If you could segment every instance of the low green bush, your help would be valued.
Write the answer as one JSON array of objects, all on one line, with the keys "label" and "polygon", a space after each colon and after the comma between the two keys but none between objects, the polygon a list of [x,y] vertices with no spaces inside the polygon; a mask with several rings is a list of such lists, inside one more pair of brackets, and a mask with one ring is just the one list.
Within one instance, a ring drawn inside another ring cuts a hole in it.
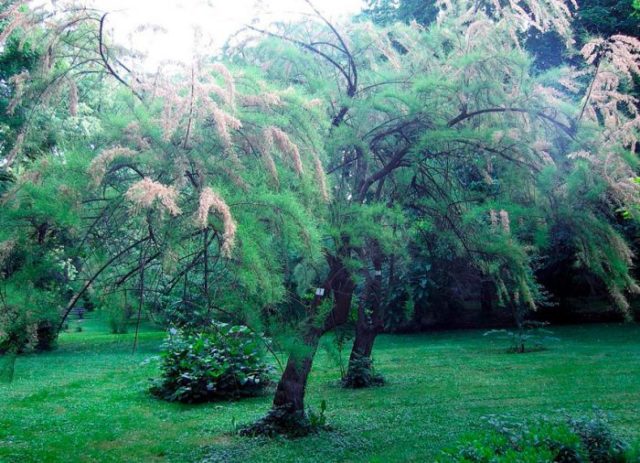
[{"label": "low green bush", "polygon": [[134,308],[124,291],[105,295],[98,298],[99,302],[98,308],[101,316],[107,324],[112,334],[127,334],[131,318],[134,313]]},{"label": "low green bush", "polygon": [[161,378],[155,381],[151,388],[152,394],[165,400],[189,403],[195,403],[216,400],[233,399],[260,394],[270,382],[271,367],[264,360],[264,340],[244,326],[236,326],[223,323],[213,323],[208,331],[200,333],[191,333],[172,329],[164,346]]},{"label": "low green bush", "polygon": [[529,422],[522,422],[509,417],[488,416],[483,418],[488,429],[484,432],[467,434],[455,448],[444,450],[437,462],[466,463],[537,463],[545,462],[568,463],[638,463],[637,457],[627,443],[615,436],[604,414],[597,412],[592,416],[572,418],[563,421],[546,419]]},{"label": "low green bush", "polygon": [[545,328],[550,324],[546,322],[530,321],[524,321],[512,330],[500,329],[495,329],[485,332],[483,336],[494,336],[498,339],[502,339],[508,341],[507,353],[521,353],[545,350],[546,346],[549,342],[557,342],[560,338],[553,336],[553,332]]},{"label": "low green bush", "polygon": [[18,308],[14,306],[5,305],[0,307],[0,355],[7,353],[18,353],[47,351],[54,348],[57,340],[57,332],[52,314],[44,313],[36,307],[29,309]]},{"label": "low green bush", "polygon": [[[615,435],[608,423],[606,416],[602,413],[598,413],[594,416],[573,418],[568,421],[571,428],[580,438],[589,455],[589,461],[593,463],[623,463],[631,460],[627,459],[629,448],[627,444]],[[636,463],[640,460],[635,460],[634,463]]]}]

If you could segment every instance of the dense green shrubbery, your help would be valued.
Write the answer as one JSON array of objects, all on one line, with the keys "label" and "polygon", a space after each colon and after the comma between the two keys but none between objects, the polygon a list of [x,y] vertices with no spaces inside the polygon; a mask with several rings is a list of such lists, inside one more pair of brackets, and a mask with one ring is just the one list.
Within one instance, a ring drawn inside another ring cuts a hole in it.
[{"label": "dense green shrubbery", "polygon": [[[6,353],[19,353],[50,350],[54,348],[57,337],[57,332],[55,328],[56,312],[46,306],[55,307],[55,302],[48,298],[42,297],[38,299],[34,297],[30,300],[30,304],[25,304],[21,307],[13,304],[0,304],[0,355]],[[31,292],[40,296],[47,293]]]},{"label": "dense green shrubbery", "polygon": [[197,294],[191,294],[187,295],[181,295],[177,298],[170,295],[161,297],[158,306],[152,307],[154,317],[158,323],[164,326],[171,326],[188,331],[198,331],[201,327],[206,326],[210,323],[211,315],[205,298]]},{"label": "dense green shrubbery", "polygon": [[98,309],[101,316],[108,326],[112,334],[126,334],[134,312],[134,308],[129,301],[125,292],[119,292],[101,296],[98,300]]},{"label": "dense green shrubbery", "polygon": [[636,463],[638,459],[628,445],[614,434],[604,415],[598,412],[595,416],[572,418],[564,422],[544,419],[529,423],[524,423],[508,417],[489,416],[484,418],[491,430],[481,434],[469,434],[455,449],[444,450],[439,462],[490,463],[536,463],[543,462],[576,463]]},{"label": "dense green shrubbery", "polygon": [[573,432],[577,434],[588,453],[590,462],[597,463],[622,462],[631,462],[636,463],[640,460],[628,458],[629,446],[614,434],[606,419],[601,413],[593,417],[585,417],[573,418],[569,420],[569,425]]},{"label": "dense green shrubbery", "polygon": [[244,326],[235,326],[223,323],[214,323],[207,332],[194,334],[172,329],[163,353],[162,372],[161,378],[154,382],[150,392],[164,400],[192,403],[257,395],[269,384],[271,367],[264,362],[263,340]]}]

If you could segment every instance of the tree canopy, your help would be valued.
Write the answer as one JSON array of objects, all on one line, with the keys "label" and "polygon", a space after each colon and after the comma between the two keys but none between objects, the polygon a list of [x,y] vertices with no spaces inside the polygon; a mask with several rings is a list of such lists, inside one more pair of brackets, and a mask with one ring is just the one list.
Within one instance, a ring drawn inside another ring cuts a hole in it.
[{"label": "tree canopy", "polygon": [[[214,318],[243,323],[258,331],[269,331],[289,358],[275,393],[273,410],[247,434],[268,433],[305,429],[304,389],[321,336],[354,319],[357,331],[350,366],[370,357],[375,338],[398,305],[411,308],[424,296],[426,274],[443,284],[457,276],[490,285],[497,301],[520,325],[527,314],[554,299],[547,276],[567,262],[588,274],[627,318],[632,317],[628,296],[640,291],[632,274],[633,254],[629,238],[639,218],[638,136],[640,116],[632,90],[640,71],[640,44],[624,15],[633,5],[626,1],[608,25],[596,14],[601,3],[590,3],[572,20],[577,5],[558,0],[482,3],[461,0],[436,2],[426,9],[423,2],[372,2],[365,16],[374,20],[333,24],[309,1],[312,21],[246,27],[217,57],[197,52],[189,64],[170,63],[153,74],[133,67],[134,51],[122,50],[103,33],[107,14],[76,4],[35,11],[22,2],[3,4],[0,29],[0,111],[2,188],[0,192],[0,306],[0,350],[24,350],[54,340],[70,312],[84,299],[98,305],[151,314],[166,325],[186,322],[204,326]],[[556,36],[579,57],[541,68],[528,44],[532,30]],[[582,31],[607,33],[603,38],[581,38]]]}]

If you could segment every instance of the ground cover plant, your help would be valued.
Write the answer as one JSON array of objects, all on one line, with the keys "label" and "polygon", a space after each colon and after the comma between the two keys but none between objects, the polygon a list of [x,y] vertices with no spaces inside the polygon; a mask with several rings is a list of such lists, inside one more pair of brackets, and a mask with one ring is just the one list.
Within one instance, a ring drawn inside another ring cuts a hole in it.
[{"label": "ground cover plant", "polygon": [[502,329],[495,329],[485,332],[484,336],[491,336],[508,341],[509,345],[507,351],[515,353],[522,353],[545,349],[551,343],[560,341],[548,327],[549,324],[545,322],[529,321],[526,320],[512,330]]},{"label": "ground cover plant", "polygon": [[537,462],[544,461],[570,463],[592,462],[597,463],[620,463],[637,461],[639,454],[623,440],[615,435],[603,413],[596,410],[591,416],[568,418],[564,420],[542,419],[535,421],[520,419],[516,420],[508,416],[490,416],[482,418],[490,429],[483,434],[470,435],[456,448],[444,451],[437,461],[454,462]]}]

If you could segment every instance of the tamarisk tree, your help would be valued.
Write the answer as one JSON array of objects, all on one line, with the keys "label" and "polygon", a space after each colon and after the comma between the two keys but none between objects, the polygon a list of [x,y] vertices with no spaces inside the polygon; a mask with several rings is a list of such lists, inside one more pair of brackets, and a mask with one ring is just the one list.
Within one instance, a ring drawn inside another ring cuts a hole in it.
[{"label": "tamarisk tree", "polygon": [[[82,296],[90,292],[108,298],[129,294],[142,308],[175,299],[179,308],[194,307],[210,316],[223,316],[259,327],[287,295],[282,276],[292,257],[305,261],[298,265],[317,266],[321,257],[318,230],[322,225],[322,216],[314,213],[329,197],[322,164],[323,147],[313,103],[295,90],[270,88],[249,67],[235,74],[222,64],[199,55],[190,66],[171,67],[154,76],[134,72],[122,62],[118,70],[125,70],[101,90],[110,99],[96,118],[96,128],[86,137],[65,137],[64,142],[22,172],[15,169],[19,179],[3,199],[14,210],[26,210],[26,202],[33,202],[48,220],[57,217],[41,207],[45,199],[40,192],[65,189],[73,200],[64,210],[64,217],[73,217],[74,227],[60,223],[74,233],[74,246],[66,251],[73,256],[77,272],[69,283],[72,293],[57,317],[58,328]],[[69,50],[96,50],[99,56],[109,47],[101,34],[105,16],[98,14],[97,33],[81,44],[65,43]],[[84,76],[93,76],[92,67],[77,67],[77,85],[84,85]],[[34,87],[25,82],[24,100],[27,105]],[[62,57],[55,67],[62,67],[66,63]],[[11,163],[20,157],[12,154]]]},{"label": "tamarisk tree", "polygon": [[[391,263],[406,252],[405,242],[425,247],[424,238],[442,243],[464,258],[496,286],[500,302],[512,310],[519,321],[524,308],[534,309],[546,297],[535,277],[536,264],[548,252],[555,227],[572,223],[575,256],[607,285],[616,303],[626,311],[623,293],[637,289],[629,273],[631,262],[628,246],[613,227],[619,209],[637,209],[636,165],[630,152],[635,139],[635,111],[622,107],[633,99],[616,91],[593,98],[593,88],[600,88],[598,70],[591,80],[589,70],[558,69],[536,76],[531,58],[522,50],[519,34],[531,27],[559,32],[571,44],[570,8],[562,2],[531,2],[522,8],[500,4],[487,11],[478,10],[472,2],[442,2],[439,23],[425,30],[416,25],[378,29],[366,24],[345,25],[341,33],[316,10],[320,26],[292,25],[269,29],[250,28],[266,37],[255,53],[245,48],[242,57],[261,61],[273,79],[294,81],[328,102],[331,124],[328,172],[335,176],[331,219],[349,247],[349,268],[358,298],[358,324],[350,363],[365,375],[376,334],[382,329],[384,303],[383,273],[392,274]],[[602,176],[598,187],[580,175],[589,156],[579,151],[588,144],[590,153],[607,153],[616,178]],[[617,37],[618,54],[628,65],[614,64],[619,58],[607,61],[628,84],[630,70],[637,61],[634,38]],[[579,191],[593,187],[604,192],[587,200]],[[323,74],[305,72],[309,59],[325,70]],[[347,377],[352,384],[367,383],[356,375],[354,367]],[[603,118],[622,132],[614,139]],[[610,80],[611,89],[619,89],[621,80]],[[384,230],[395,230],[386,242]],[[587,227],[578,225],[585,220],[591,223]],[[616,115],[606,116],[607,107]],[[587,110],[592,123],[584,120]],[[580,214],[570,213],[579,205]]]}]

